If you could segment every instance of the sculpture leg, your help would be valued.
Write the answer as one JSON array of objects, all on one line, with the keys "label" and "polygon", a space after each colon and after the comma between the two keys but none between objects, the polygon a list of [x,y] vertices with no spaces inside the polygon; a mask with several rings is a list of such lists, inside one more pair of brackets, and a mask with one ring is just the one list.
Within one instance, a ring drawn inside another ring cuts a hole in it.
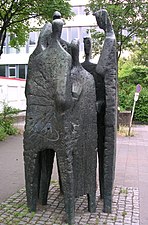
[{"label": "sculpture leg", "polygon": [[98,150],[98,154],[99,168],[99,179],[100,193],[100,198],[103,199],[104,193],[104,153],[103,155],[104,151],[102,148],[102,151]]},{"label": "sculpture leg", "polygon": [[62,154],[57,154],[58,161],[60,173],[63,190],[64,195],[65,207],[66,214],[67,220],[68,225],[74,225],[75,210],[74,195],[74,191],[73,176],[72,161],[72,157],[68,157],[64,154],[63,153],[61,149]]},{"label": "sculpture leg", "polygon": [[42,205],[46,205],[47,203],[48,192],[51,179],[52,172],[54,160],[54,156],[55,154],[54,150],[50,149],[51,150],[45,150],[40,153],[40,157],[41,157],[40,161],[41,165],[41,172],[40,185],[39,196],[39,200]]},{"label": "sculpture leg", "polygon": [[96,189],[94,192],[87,194],[88,204],[88,211],[91,213],[95,213],[96,211]]},{"label": "sculpture leg", "polygon": [[39,169],[39,153],[35,152],[35,150],[33,149],[28,149],[24,151],[24,157],[25,167],[25,171],[26,189],[27,201],[27,205],[30,211],[36,211],[36,206],[38,198],[38,193]]},{"label": "sculpture leg", "polygon": [[112,209],[112,192],[114,179],[115,163],[115,156],[116,148],[115,128],[113,127],[107,127],[106,130],[105,144],[104,157],[104,204],[103,211],[106,213],[111,213]]},{"label": "sculpture leg", "polygon": [[103,199],[104,197],[104,135],[105,137],[104,130],[104,126],[100,126],[98,130],[98,153],[99,169],[99,178],[100,194],[100,198]]}]

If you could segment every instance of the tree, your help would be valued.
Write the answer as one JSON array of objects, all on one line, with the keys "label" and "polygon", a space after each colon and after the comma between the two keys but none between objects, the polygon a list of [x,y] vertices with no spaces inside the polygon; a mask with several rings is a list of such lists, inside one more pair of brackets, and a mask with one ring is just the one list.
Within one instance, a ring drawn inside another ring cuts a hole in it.
[{"label": "tree", "polygon": [[[145,0],[94,0],[90,0],[89,3],[88,7],[86,10],[87,13],[91,12],[90,11],[94,12],[100,9],[101,8],[105,8],[108,12],[112,21],[117,41],[118,58],[119,60],[122,50],[131,49],[135,47],[134,46],[135,42],[133,42],[133,39],[137,38],[141,38],[145,36],[146,36],[147,20],[147,4]],[[102,33],[99,34],[96,30],[92,30],[92,37],[94,40],[94,51],[97,52],[98,50],[98,43],[101,43],[102,39]]]},{"label": "tree", "polygon": [[9,33],[11,38],[10,45],[17,48],[24,45],[30,31],[32,31],[36,28],[30,27],[30,23],[31,19],[36,19],[37,23],[41,24],[44,21],[51,21],[54,11],[60,11],[62,15],[66,18],[67,18],[72,15],[71,14],[71,7],[69,3],[65,0],[46,0],[40,1],[42,0],[1,0],[0,3],[0,55],[2,54],[3,50],[3,48],[7,32]]},{"label": "tree", "polygon": [[148,67],[148,60],[147,45],[148,47],[147,42],[147,37],[143,38],[138,38],[136,41],[136,45],[132,55],[132,59],[134,63],[135,64],[139,66],[142,65]]}]

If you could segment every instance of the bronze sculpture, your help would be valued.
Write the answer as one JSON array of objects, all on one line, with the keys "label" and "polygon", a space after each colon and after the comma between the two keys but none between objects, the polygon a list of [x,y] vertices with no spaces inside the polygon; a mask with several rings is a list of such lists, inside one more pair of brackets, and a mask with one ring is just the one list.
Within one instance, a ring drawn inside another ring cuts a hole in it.
[{"label": "bronze sculpture", "polygon": [[96,207],[95,197],[96,195],[96,155],[98,147],[100,193],[104,203],[104,212],[110,213],[112,206],[112,191],[114,178],[115,162],[116,124],[116,83],[117,71],[115,38],[111,23],[106,10],[101,10],[95,13],[98,25],[104,30],[106,35],[103,48],[98,63],[96,64],[90,62],[91,42],[90,38],[84,38],[86,56],[85,61],[82,65],[79,62],[79,41],[74,39],[71,44],[61,39],[61,35],[63,24],[59,11],[54,13],[52,24],[47,23],[41,31],[36,49],[30,57],[28,67],[28,73],[26,85],[27,110],[24,137],[24,154],[27,204],[31,212],[35,211],[37,202],[46,205],[48,193],[51,177],[55,152],[57,157],[60,186],[64,196],[65,208],[68,225],[74,224],[74,219],[75,209],[74,198],[82,195],[87,194],[88,200],[88,210],[95,213]]}]

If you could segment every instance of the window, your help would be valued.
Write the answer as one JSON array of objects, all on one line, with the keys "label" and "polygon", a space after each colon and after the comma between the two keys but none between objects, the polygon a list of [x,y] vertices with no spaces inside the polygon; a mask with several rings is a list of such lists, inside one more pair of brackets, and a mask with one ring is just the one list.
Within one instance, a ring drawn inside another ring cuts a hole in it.
[{"label": "window", "polygon": [[4,46],[3,49],[3,54],[6,54],[6,46]]},{"label": "window", "polygon": [[12,47],[9,47],[9,53],[16,53],[16,49]]},{"label": "window", "polygon": [[35,32],[30,32],[29,37],[29,45],[35,45],[36,43]]},{"label": "window", "polygon": [[25,79],[25,65],[19,65],[19,78]]},{"label": "window", "polygon": [[72,27],[71,30],[71,39],[78,38],[79,38],[78,33],[78,27]]},{"label": "window", "polygon": [[22,47],[21,46],[18,53],[26,53],[26,46]]},{"label": "window", "polygon": [[62,31],[62,33],[61,38],[65,40],[67,40],[67,34],[68,36],[67,32],[67,28],[63,28]]},{"label": "window", "polygon": [[39,34],[39,32],[30,32],[29,37],[29,45],[36,45],[38,40]]},{"label": "window", "polygon": [[87,36],[90,36],[90,27],[82,27],[82,36],[83,38]]},{"label": "window", "polygon": [[81,6],[80,9],[80,15],[86,15],[85,8],[85,6]]},{"label": "window", "polygon": [[72,8],[72,12],[73,12],[77,15],[85,15],[86,14],[84,10],[85,10],[85,6],[73,6]]},{"label": "window", "polygon": [[9,48],[8,52],[11,53],[16,53],[16,48],[10,46],[10,42],[14,40],[15,39],[15,35],[13,34],[11,34],[8,36]]},{"label": "window", "polygon": [[77,6],[73,6],[72,9],[72,10],[77,16],[79,13],[79,7]]},{"label": "window", "polygon": [[81,34],[80,47],[80,51],[84,51],[84,45],[83,41],[84,37],[86,37],[90,36],[90,27],[81,27]]},{"label": "window", "polygon": [[3,46],[6,46],[6,39],[5,37],[4,44]]},{"label": "window", "polygon": [[30,32],[29,37],[29,43],[28,41],[29,45],[29,49],[27,49],[27,53],[28,52],[31,54],[34,50],[36,46],[38,40],[39,32]]},{"label": "window", "polygon": [[5,65],[0,65],[0,76],[5,77]]},{"label": "window", "polygon": [[16,69],[15,65],[9,65],[8,70],[9,68],[8,73],[8,77],[16,77]]}]

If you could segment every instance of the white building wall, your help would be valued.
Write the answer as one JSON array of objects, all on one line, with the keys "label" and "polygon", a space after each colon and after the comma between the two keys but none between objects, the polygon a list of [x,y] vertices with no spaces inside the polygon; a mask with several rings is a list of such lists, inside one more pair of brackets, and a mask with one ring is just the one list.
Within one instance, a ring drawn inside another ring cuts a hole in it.
[{"label": "white building wall", "polygon": [[7,65],[16,64],[28,64],[28,62],[30,54],[24,53],[17,54],[13,53],[11,54],[2,54],[0,61],[1,66],[2,65],[7,64]]},{"label": "white building wall", "polygon": [[22,110],[26,110],[26,106],[25,89],[25,84],[27,82],[23,79],[18,79],[8,78],[0,77],[0,111],[2,111],[3,105],[5,103],[12,107]]},{"label": "white building wall", "polygon": [[82,5],[85,5],[89,3],[89,0],[70,0],[69,3],[73,6],[75,6],[80,5],[78,6]]}]

